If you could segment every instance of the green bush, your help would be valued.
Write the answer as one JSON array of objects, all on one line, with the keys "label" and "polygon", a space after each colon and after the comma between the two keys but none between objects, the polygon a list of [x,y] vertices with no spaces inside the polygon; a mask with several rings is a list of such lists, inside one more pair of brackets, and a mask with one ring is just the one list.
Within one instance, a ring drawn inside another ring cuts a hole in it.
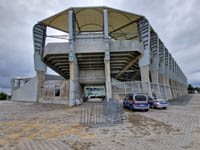
[{"label": "green bush", "polygon": [[0,100],[6,100],[8,96],[6,93],[1,92],[0,95]]}]

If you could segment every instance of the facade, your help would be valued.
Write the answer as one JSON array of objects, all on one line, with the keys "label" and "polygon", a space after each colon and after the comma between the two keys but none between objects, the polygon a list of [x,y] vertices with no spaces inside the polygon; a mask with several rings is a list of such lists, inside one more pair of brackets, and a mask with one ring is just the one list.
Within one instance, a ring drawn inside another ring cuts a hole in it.
[{"label": "facade", "polygon": [[[75,105],[76,99],[82,99],[86,96],[84,91],[85,87],[92,86],[104,86],[106,99],[108,100],[112,98],[117,99],[122,99],[126,93],[144,93],[151,96],[161,97],[167,99],[172,99],[187,93],[187,79],[183,72],[150,24],[148,20],[143,16],[115,9],[107,7],[81,7],[76,8],[70,8],[53,16],[38,22],[33,28],[34,52],[34,60],[36,75],[35,79],[36,89],[36,102],[42,102],[47,99],[45,92],[47,90],[45,75],[48,66],[63,77],[68,84],[65,95],[62,99],[71,106]],[[60,43],[45,43],[47,37],[46,32],[47,27],[50,27],[65,32],[66,42]],[[52,86],[56,87],[55,83],[52,81]],[[50,95],[48,99],[53,101]]]}]

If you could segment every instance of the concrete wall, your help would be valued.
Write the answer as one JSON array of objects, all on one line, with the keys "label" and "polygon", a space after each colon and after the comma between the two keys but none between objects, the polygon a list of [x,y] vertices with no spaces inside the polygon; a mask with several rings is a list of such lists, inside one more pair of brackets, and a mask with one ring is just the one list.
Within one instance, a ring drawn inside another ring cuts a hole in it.
[{"label": "concrete wall", "polygon": [[104,39],[76,39],[74,47],[75,47],[76,53],[89,53],[100,52],[104,52],[105,50]]},{"label": "concrete wall", "polygon": [[[105,52],[105,46],[104,39],[77,39],[74,44],[74,48],[76,53],[94,53],[98,52],[100,53]],[[137,51],[141,53],[143,53],[143,49],[141,43],[137,40],[118,40],[114,41],[110,41],[110,52],[126,52]],[[61,43],[48,43],[45,48],[44,51],[43,57],[44,57],[49,54],[68,54],[70,50],[69,45],[69,43],[65,42]]]},{"label": "concrete wall", "polygon": [[36,79],[37,81],[36,77],[35,77],[31,79],[25,84],[22,87],[18,88],[14,88],[12,94],[13,94],[12,96],[12,100],[23,101],[37,102],[36,101],[36,92],[37,84]]},{"label": "concrete wall", "polygon": [[[45,81],[45,87],[43,91],[43,96],[42,101],[39,102],[46,103],[52,103],[63,104],[67,104],[68,106],[69,102],[69,80],[47,80],[49,81]],[[60,89],[60,96],[55,96],[55,87],[59,87]]]},{"label": "concrete wall", "polygon": [[110,41],[110,51],[113,52],[124,52],[137,51],[141,53],[142,55],[143,53],[143,47],[141,43],[137,40],[118,40],[114,41]]},{"label": "concrete wall", "polygon": [[61,42],[63,43],[48,43],[45,47],[44,51],[43,56],[46,56],[48,54],[68,54],[69,52],[69,43],[65,42]]},{"label": "concrete wall", "polygon": [[80,70],[80,84],[104,84],[105,82],[105,74],[104,70]]},{"label": "concrete wall", "polygon": [[[69,105],[69,91],[70,87],[69,84],[69,80],[46,80],[44,83],[44,87],[41,91],[41,96],[42,96],[39,101],[41,103],[46,103],[65,104]],[[36,102],[37,90],[37,78],[35,77],[31,79],[26,83],[22,86],[18,88],[12,88],[12,100],[20,101],[35,102]],[[55,96],[55,87],[60,87],[60,96]]]}]

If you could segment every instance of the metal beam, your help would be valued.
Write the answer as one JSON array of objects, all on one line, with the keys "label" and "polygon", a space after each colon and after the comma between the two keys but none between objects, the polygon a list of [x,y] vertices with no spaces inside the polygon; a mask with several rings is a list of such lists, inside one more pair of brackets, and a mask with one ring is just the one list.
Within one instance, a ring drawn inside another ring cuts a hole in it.
[{"label": "metal beam", "polygon": [[130,61],[128,65],[120,72],[114,77],[117,79],[125,72],[136,62],[141,58],[141,55],[138,56]]},{"label": "metal beam", "polygon": [[116,29],[115,29],[109,33],[111,34],[126,27],[132,24],[137,22],[140,18],[139,19],[129,22],[129,23],[122,26]]}]

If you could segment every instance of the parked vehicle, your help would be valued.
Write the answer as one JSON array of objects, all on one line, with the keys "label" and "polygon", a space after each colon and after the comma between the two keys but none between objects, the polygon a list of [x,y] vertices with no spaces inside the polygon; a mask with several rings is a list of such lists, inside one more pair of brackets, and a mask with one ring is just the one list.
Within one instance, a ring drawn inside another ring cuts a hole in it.
[{"label": "parked vehicle", "polygon": [[148,97],[146,95],[142,94],[127,94],[127,95],[123,102],[124,107],[127,107],[131,109],[132,110],[143,110],[148,111],[149,109]]},{"label": "parked vehicle", "polygon": [[149,101],[150,108],[161,108],[165,109],[168,108],[169,105],[167,100],[160,98],[154,98],[148,97]]}]

